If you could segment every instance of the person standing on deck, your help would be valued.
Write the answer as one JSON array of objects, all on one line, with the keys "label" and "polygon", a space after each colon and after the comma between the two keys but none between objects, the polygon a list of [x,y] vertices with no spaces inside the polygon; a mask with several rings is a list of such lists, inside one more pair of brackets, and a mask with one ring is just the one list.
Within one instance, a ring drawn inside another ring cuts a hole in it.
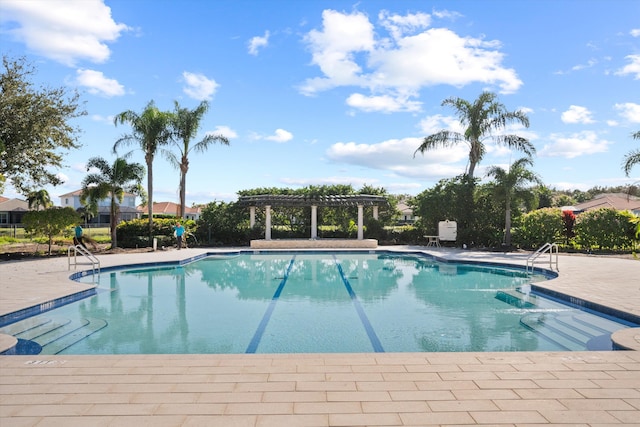
[{"label": "person standing on deck", "polygon": [[176,226],[174,228],[174,234],[176,238],[176,241],[177,249],[180,250],[182,246],[182,238],[185,231],[185,228],[178,222],[176,222]]},{"label": "person standing on deck", "polygon": [[79,245],[85,249],[87,249],[84,243],[83,232],[83,228],[79,225],[78,224],[75,228],[75,233],[73,241],[74,241],[74,245]]}]

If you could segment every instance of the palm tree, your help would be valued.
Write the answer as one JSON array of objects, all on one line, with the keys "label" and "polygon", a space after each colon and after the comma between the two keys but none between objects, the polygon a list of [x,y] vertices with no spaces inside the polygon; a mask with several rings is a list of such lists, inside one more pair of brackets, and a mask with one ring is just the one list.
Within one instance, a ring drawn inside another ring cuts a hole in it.
[{"label": "palm tree", "polygon": [[[636,164],[640,164],[640,149],[630,151],[625,157],[623,165],[623,169],[627,177],[628,177],[632,169]],[[632,134],[632,138],[640,140],[640,131],[639,131]]]},{"label": "palm tree", "polygon": [[527,115],[520,110],[514,112],[508,111],[505,106],[496,100],[497,95],[489,92],[483,92],[472,104],[463,99],[451,97],[443,101],[442,105],[451,106],[456,110],[460,123],[464,126],[465,130],[463,134],[455,131],[442,130],[424,138],[423,142],[414,153],[414,157],[417,152],[423,153],[427,151],[443,147],[449,147],[461,142],[468,144],[470,149],[469,156],[468,177],[473,179],[475,167],[482,159],[486,150],[483,141],[488,138],[494,139],[497,144],[506,146],[510,148],[519,150],[531,157],[535,151],[535,147],[525,138],[515,135],[494,135],[493,132],[503,130],[508,122],[518,122],[528,128],[529,122]]},{"label": "palm tree", "polygon": [[491,166],[486,174],[495,178],[495,188],[496,196],[504,199],[505,203],[505,231],[504,242],[506,246],[511,246],[511,205],[514,200],[528,195],[532,192],[524,186],[531,182],[541,184],[541,179],[533,172],[526,167],[533,166],[533,161],[529,158],[520,158],[511,165],[508,171],[498,166]]},{"label": "palm tree", "polygon": [[98,157],[92,157],[88,162],[86,166],[88,171],[92,168],[96,168],[98,172],[89,174],[82,180],[82,187],[81,202],[90,206],[97,206],[99,201],[110,198],[110,229],[112,244],[112,248],[117,247],[117,241],[116,228],[119,211],[119,204],[122,203],[125,193],[139,194],[143,191],[141,184],[145,172],[144,166],[138,163],[128,163],[124,158],[117,158],[111,166],[105,159]]},{"label": "palm tree", "polygon": [[[155,105],[153,101],[150,101],[141,114],[128,110],[117,115],[114,119],[114,125],[128,123],[132,128],[132,133],[125,135],[115,142],[113,149],[115,154],[119,146],[123,145],[138,144],[144,153],[147,170],[147,185],[149,233],[149,240],[151,245],[153,225],[153,172],[152,168],[155,155],[160,146],[167,144],[171,138],[170,127],[171,113],[160,111]],[[128,158],[132,152],[129,152],[123,157]]]},{"label": "palm tree", "polygon": [[204,114],[208,111],[209,105],[207,101],[202,101],[195,109],[191,110],[180,107],[179,103],[175,100],[175,109],[172,116],[171,123],[174,137],[173,141],[179,152],[179,156],[165,149],[163,152],[172,165],[180,170],[180,184],[179,188],[180,196],[180,208],[179,217],[184,218],[185,210],[186,188],[186,177],[189,167],[189,153],[193,151],[202,153],[206,151],[210,144],[218,142],[225,145],[229,145],[228,139],[221,135],[215,135],[207,134],[203,139],[192,146],[190,146],[191,141],[196,135],[199,129],[201,120]]},{"label": "palm tree", "polygon": [[40,189],[42,190],[28,192],[27,199],[29,209],[38,210],[41,208],[45,209],[49,207],[53,206],[49,193],[44,189]]}]

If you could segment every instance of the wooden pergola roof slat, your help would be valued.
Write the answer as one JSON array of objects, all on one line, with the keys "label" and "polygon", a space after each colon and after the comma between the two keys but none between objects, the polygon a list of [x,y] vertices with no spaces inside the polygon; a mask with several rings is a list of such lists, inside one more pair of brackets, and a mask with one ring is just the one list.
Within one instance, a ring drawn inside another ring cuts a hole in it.
[{"label": "wooden pergola roof slat", "polygon": [[387,206],[388,202],[386,197],[377,195],[356,194],[354,195],[293,195],[271,194],[240,196],[237,202],[241,205],[263,207],[263,206],[282,207],[317,206],[348,207],[361,205],[366,206]]}]

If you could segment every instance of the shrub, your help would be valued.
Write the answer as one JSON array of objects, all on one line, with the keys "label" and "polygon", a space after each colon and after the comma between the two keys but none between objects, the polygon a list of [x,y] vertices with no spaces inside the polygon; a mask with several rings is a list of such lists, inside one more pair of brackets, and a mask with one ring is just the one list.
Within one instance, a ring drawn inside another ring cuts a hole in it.
[{"label": "shrub", "polygon": [[523,215],[518,226],[514,231],[513,241],[522,248],[532,249],[537,248],[546,243],[551,243],[558,242],[562,237],[563,227],[562,214],[559,208],[542,208]]},{"label": "shrub", "polygon": [[[119,246],[125,248],[149,247],[150,245],[148,238],[148,221],[145,219],[134,219],[134,220],[122,222],[117,226],[116,230]],[[157,239],[158,247],[167,246],[173,246],[175,242],[173,234],[173,228],[176,222],[176,217],[169,219],[154,219],[152,235]],[[195,231],[195,222],[192,220],[182,220],[181,222],[185,228],[186,233],[191,233]]]},{"label": "shrub", "polygon": [[626,211],[620,211],[610,208],[603,208],[585,212],[577,217],[575,228],[576,232],[576,242],[586,249],[615,250],[628,250],[634,248],[635,226],[632,221],[635,216],[631,213]]}]

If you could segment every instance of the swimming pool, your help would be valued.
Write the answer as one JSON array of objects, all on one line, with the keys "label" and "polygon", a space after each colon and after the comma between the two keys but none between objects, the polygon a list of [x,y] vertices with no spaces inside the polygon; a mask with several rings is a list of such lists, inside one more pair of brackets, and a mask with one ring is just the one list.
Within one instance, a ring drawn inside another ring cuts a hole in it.
[{"label": "swimming pool", "polygon": [[[610,333],[628,326],[544,298],[530,291],[530,283],[543,277],[532,278],[517,268],[437,261],[426,255],[379,252],[305,252],[297,253],[244,252],[206,257],[189,263],[106,271],[99,275],[97,293],[93,296],[1,328],[0,332],[13,335],[41,354],[296,353],[320,352],[531,351],[577,350],[610,348]],[[90,276],[79,280],[92,281]]]}]

